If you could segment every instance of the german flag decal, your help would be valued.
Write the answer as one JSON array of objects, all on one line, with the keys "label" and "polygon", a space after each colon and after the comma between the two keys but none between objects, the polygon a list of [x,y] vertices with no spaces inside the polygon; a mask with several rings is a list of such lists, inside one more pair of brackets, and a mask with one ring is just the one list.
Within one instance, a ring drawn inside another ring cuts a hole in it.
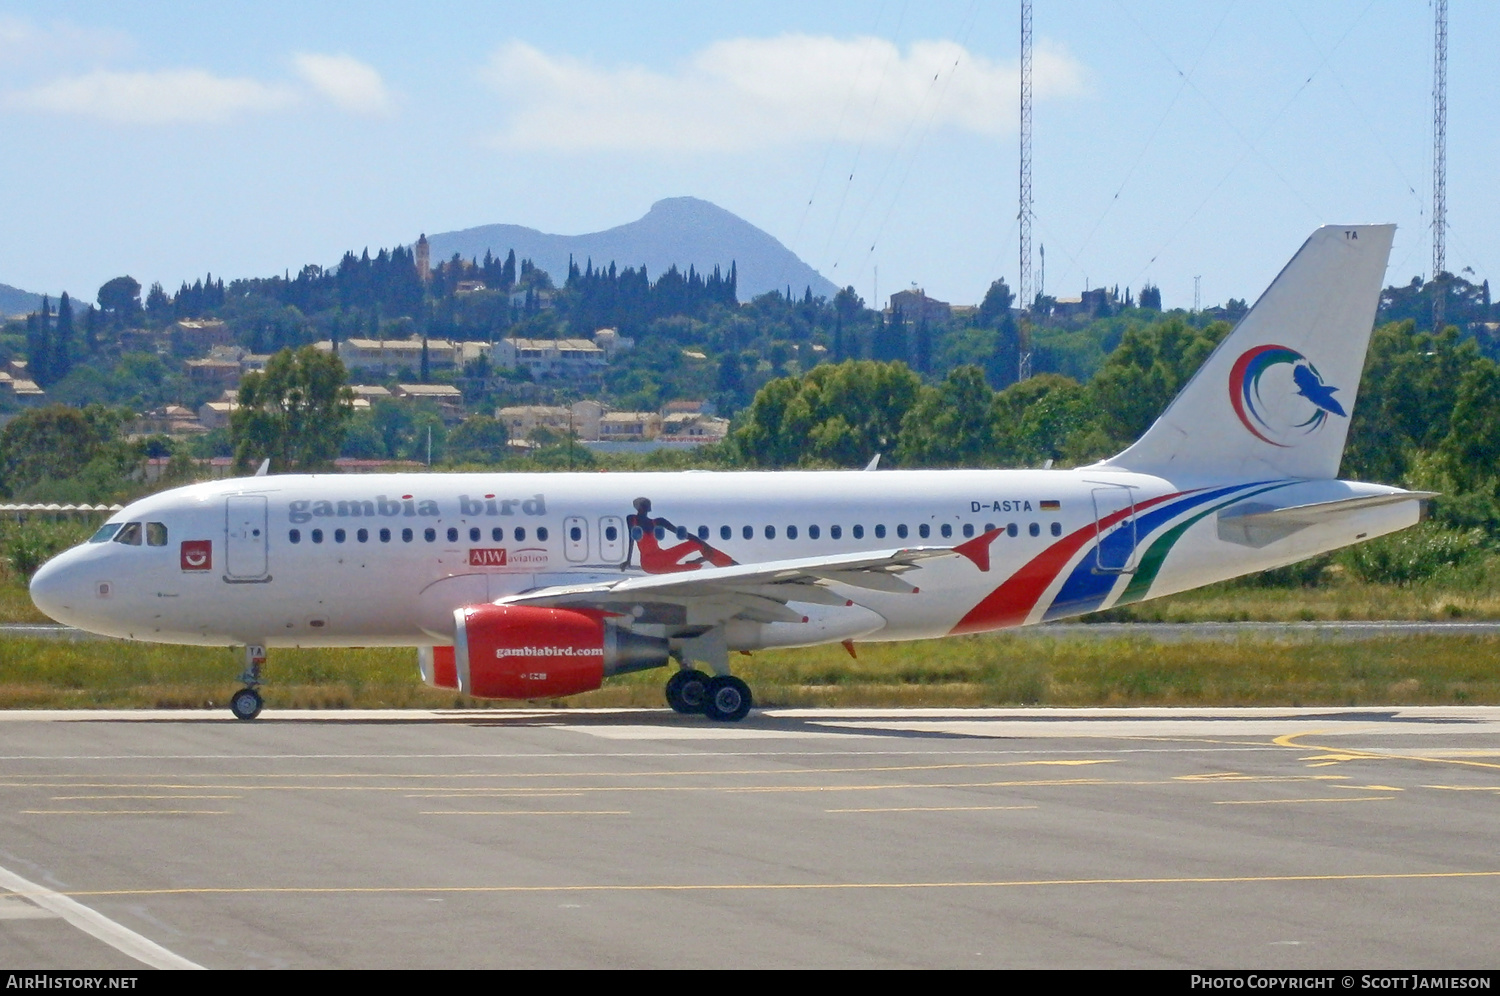
[{"label": "german flag decal", "polygon": [[1061,503],[1057,500],[1040,500],[1040,511],[1060,511]]}]

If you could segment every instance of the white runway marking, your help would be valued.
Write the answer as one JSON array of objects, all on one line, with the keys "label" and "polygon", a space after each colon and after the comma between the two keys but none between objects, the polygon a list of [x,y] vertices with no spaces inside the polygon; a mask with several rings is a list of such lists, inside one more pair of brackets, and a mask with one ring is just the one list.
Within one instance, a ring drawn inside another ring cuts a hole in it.
[{"label": "white runway marking", "polygon": [[831,739],[846,740],[851,736],[880,736],[879,732],[864,734],[841,731],[762,729],[751,727],[716,724],[712,726],[662,726],[640,725],[599,726],[558,724],[555,728],[609,740],[679,740],[706,741],[733,740],[786,740]]},{"label": "white runway marking", "polygon": [[62,918],[77,928],[150,967],[158,969],[200,969],[204,967],[172,952],[141,935],[66,896],[36,884],[0,866],[0,887],[23,896],[42,910]]}]

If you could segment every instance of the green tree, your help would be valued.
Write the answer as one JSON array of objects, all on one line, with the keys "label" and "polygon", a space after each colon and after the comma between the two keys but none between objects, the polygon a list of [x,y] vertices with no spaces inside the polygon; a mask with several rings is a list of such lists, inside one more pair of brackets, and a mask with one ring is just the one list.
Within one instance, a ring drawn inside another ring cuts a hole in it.
[{"label": "green tree", "polygon": [[940,385],[922,389],[921,396],[904,418],[895,455],[896,460],[902,467],[972,467],[993,465],[997,454],[993,407],[994,394],[986,382],[982,370],[975,365],[955,367]]},{"label": "green tree", "polygon": [[992,283],[978,309],[977,321],[981,327],[993,329],[1000,328],[1002,323],[1012,318],[1010,310],[1014,299],[1014,295],[1002,277]]},{"label": "green tree", "polygon": [[128,463],[135,454],[124,454],[128,447],[118,437],[124,414],[94,404],[82,409],[54,404],[24,412],[8,422],[0,433],[0,491],[10,497],[20,495],[44,480],[60,481],[76,477],[113,446]]},{"label": "green tree", "polygon": [[141,311],[140,296],[141,286],[139,282],[128,276],[122,276],[110,280],[100,287],[97,298],[100,308],[109,316],[125,324],[134,321]]},{"label": "green tree", "polygon": [[1137,439],[1163,411],[1230,328],[1226,322],[1215,322],[1202,329],[1192,327],[1180,318],[1171,318],[1143,328],[1132,328],[1126,331],[1118,348],[1113,351],[1090,383],[1090,387],[1103,420],[1103,426],[1115,446],[1123,446]]},{"label": "green tree", "polygon": [[769,382],[754,397],[743,424],[734,434],[734,445],[740,458],[752,465],[769,467],[830,465],[855,467],[866,463],[877,453],[893,454],[905,416],[917,400],[921,387],[920,379],[902,362],[882,363],[871,361],[850,361],[840,364],[821,364],[802,377],[779,378]]},{"label": "green tree", "polygon": [[237,409],[231,414],[231,433],[235,443],[235,460],[240,470],[248,470],[269,457],[272,469],[279,472],[304,472],[327,468],[338,455],[353,412],[353,394],[347,386],[344,364],[335,356],[307,346],[295,351],[283,350],[271,357],[264,372],[248,373],[240,384]]},{"label": "green tree", "polygon": [[1477,345],[1450,326],[1438,335],[1416,332],[1413,320],[1383,325],[1372,333],[1341,472],[1347,476],[1396,484],[1406,480],[1419,454],[1435,452],[1450,431],[1450,416],[1455,412],[1461,383],[1481,359]]},{"label": "green tree", "polygon": [[1495,477],[1500,470],[1500,367],[1488,359],[1480,358],[1463,374],[1449,423],[1449,432],[1438,449],[1446,469],[1455,483],[1465,491],[1493,490]]},{"label": "green tree", "polygon": [[65,291],[61,296],[58,306],[55,329],[52,339],[50,374],[53,380],[60,380],[71,371],[73,362],[74,315],[70,297]]},{"label": "green tree", "polygon": [[449,434],[447,440],[447,453],[450,460],[456,462],[494,464],[505,458],[509,434],[504,423],[492,417],[484,415],[474,415],[466,419]]},{"label": "green tree", "polygon": [[1040,466],[1048,460],[1078,462],[1108,454],[1113,445],[1099,429],[1100,416],[1089,388],[1067,377],[1055,374],[1041,374],[1011,386],[995,396],[993,415],[996,434],[996,453],[1006,466]]}]

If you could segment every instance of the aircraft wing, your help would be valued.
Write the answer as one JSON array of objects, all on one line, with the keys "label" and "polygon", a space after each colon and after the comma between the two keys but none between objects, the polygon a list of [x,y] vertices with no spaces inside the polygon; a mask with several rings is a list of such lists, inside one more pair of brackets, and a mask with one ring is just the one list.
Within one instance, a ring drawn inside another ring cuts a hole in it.
[{"label": "aircraft wing", "polygon": [[500,599],[497,604],[560,607],[584,607],[627,613],[639,606],[676,606],[684,609],[681,622],[686,625],[710,625],[733,618],[762,622],[803,622],[803,614],[787,607],[789,601],[842,607],[851,604],[849,596],[833,591],[832,585],[889,593],[915,593],[919,589],[900,576],[929,561],[965,554],[953,548],[917,547],[829,557],[795,559],[679,572],[670,574],[626,577],[617,581],[555,586]]}]

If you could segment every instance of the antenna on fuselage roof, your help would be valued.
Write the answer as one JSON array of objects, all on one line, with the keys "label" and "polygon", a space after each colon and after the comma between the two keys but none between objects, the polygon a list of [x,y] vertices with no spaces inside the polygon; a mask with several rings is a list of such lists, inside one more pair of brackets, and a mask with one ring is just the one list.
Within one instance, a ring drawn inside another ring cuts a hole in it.
[{"label": "antenna on fuselage roof", "polygon": [[866,466],[862,469],[865,471],[876,471],[881,458],[881,453],[876,453]]},{"label": "antenna on fuselage roof", "polygon": [[263,460],[254,474],[255,477],[267,476],[271,459],[268,457]]}]

